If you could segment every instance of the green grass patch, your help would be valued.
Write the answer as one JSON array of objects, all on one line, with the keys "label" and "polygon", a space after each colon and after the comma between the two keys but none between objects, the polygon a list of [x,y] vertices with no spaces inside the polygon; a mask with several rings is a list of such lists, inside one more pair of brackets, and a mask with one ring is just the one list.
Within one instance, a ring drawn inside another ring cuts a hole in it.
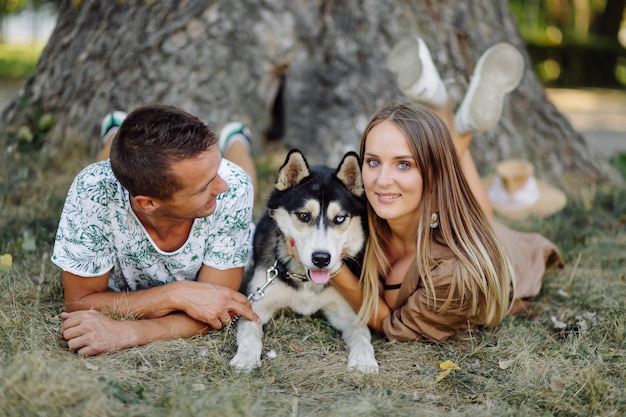
[{"label": "green grass patch", "polygon": [[[56,226],[65,194],[80,165],[88,163],[85,155],[77,154],[58,161],[36,161],[36,169],[4,200],[0,212],[0,254],[12,254],[13,266],[0,272],[0,417],[21,415],[78,416],[93,414],[100,416],[354,416],[613,416],[626,415],[626,367],[626,189],[600,188],[570,196],[567,208],[549,218],[510,224],[517,229],[542,232],[560,247],[567,262],[566,268],[548,270],[534,316],[510,318],[494,329],[462,333],[445,344],[395,343],[374,335],[373,342],[381,373],[375,376],[346,372],[347,352],[338,334],[321,318],[302,318],[285,311],[265,326],[264,351],[275,350],[276,358],[263,357],[261,368],[248,375],[236,373],[227,365],[237,349],[234,328],[187,340],[161,342],[91,358],[81,358],[70,351],[58,333],[63,307],[60,271],[49,262]],[[438,383],[439,363],[450,359],[461,367]],[[264,191],[275,178],[269,162],[260,179]],[[36,250],[23,250],[24,231],[35,237]],[[566,324],[557,329],[553,320]]]},{"label": "green grass patch", "polygon": [[614,166],[626,179],[626,153],[620,153],[613,155],[610,159],[611,165]]},{"label": "green grass patch", "polygon": [[35,69],[44,46],[45,45],[34,45],[28,44],[24,45],[8,44],[0,44],[0,78],[5,79],[22,79],[33,73]]}]

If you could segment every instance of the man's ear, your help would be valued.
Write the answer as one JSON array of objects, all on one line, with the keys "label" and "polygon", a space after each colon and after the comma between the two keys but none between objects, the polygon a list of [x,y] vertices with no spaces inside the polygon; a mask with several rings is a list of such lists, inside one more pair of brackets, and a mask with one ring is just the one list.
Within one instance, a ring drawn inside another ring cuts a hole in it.
[{"label": "man's ear", "polygon": [[140,195],[138,196],[131,197],[138,209],[142,211],[148,213],[152,213],[160,206],[159,201],[147,196]]}]

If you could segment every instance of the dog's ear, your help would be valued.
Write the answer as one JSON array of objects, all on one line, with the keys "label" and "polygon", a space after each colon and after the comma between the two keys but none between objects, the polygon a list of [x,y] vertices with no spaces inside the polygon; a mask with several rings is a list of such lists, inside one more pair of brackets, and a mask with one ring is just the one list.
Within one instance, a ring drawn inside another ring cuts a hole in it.
[{"label": "dog's ear", "polygon": [[335,175],[352,193],[358,197],[364,196],[364,188],[361,174],[361,170],[358,155],[352,151],[345,154],[336,171]]},{"label": "dog's ear", "polygon": [[289,152],[282,167],[280,168],[277,180],[274,188],[279,191],[283,191],[294,185],[299,184],[302,180],[310,175],[310,172],[308,164],[302,152],[296,149],[289,150]]}]

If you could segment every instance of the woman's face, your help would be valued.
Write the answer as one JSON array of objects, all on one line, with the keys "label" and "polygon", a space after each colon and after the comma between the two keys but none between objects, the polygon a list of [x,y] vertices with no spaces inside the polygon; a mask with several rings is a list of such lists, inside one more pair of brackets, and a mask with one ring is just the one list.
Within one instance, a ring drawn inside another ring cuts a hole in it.
[{"label": "woman's face", "polygon": [[414,224],[419,220],[418,208],[422,199],[423,189],[423,179],[403,133],[393,122],[383,121],[371,129],[366,138],[362,172],[366,196],[376,214],[390,223],[399,222]]}]

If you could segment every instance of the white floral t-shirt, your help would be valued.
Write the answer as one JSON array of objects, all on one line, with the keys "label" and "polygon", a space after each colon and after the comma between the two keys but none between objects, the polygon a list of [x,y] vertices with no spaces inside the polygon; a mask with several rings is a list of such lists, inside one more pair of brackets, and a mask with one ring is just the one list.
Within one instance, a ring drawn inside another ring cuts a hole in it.
[{"label": "white floral t-shirt", "polygon": [[52,262],[63,270],[79,276],[90,277],[100,276],[110,271],[108,286],[110,290],[121,291],[145,289],[179,280],[196,280],[202,264],[221,270],[245,266],[253,232],[252,213],[254,196],[250,178],[242,169],[223,158],[218,173],[228,184],[228,190],[218,196],[215,213],[207,217],[195,219],[186,243],[175,252],[164,252],[157,247],[131,209],[128,191],[116,180],[108,160],[90,165],[77,175],[68,193],[57,231],[53,253]]}]

